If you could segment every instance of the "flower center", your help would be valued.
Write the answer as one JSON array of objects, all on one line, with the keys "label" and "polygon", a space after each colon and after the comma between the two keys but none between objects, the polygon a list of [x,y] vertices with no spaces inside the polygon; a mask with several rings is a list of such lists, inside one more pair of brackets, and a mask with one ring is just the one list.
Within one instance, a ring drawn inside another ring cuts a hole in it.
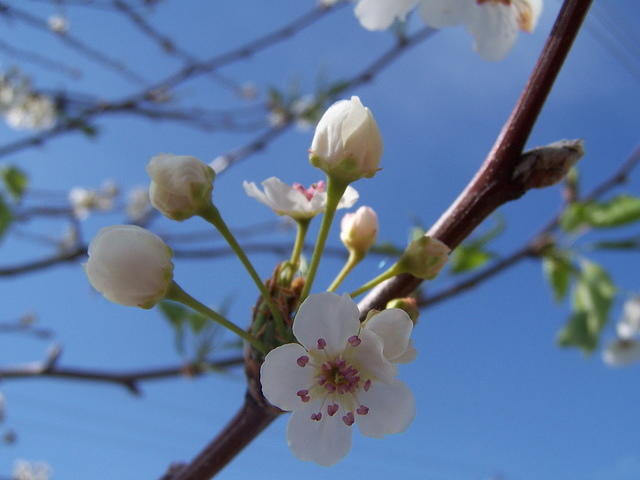
[{"label": "flower center", "polygon": [[358,370],[341,358],[324,362],[320,368],[318,375],[318,384],[324,387],[327,392],[340,394],[351,393],[355,393],[359,388],[360,377]]},{"label": "flower center", "polygon": [[325,181],[319,181],[319,182],[312,184],[309,188],[305,188],[302,184],[298,183],[293,183],[292,187],[296,190],[303,194],[309,202],[314,197],[316,193],[321,193],[325,191]]}]

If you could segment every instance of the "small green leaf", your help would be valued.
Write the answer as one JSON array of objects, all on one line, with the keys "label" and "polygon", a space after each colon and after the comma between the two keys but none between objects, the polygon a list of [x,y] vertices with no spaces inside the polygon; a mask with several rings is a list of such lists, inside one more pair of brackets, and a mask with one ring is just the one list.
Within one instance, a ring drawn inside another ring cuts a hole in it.
[{"label": "small green leaf", "polygon": [[553,291],[555,301],[558,302],[562,301],[568,293],[573,268],[568,253],[555,250],[543,258],[543,271],[547,280]]},{"label": "small green leaf", "polygon": [[578,202],[573,202],[562,213],[560,220],[560,225],[563,230],[567,232],[572,232],[576,230],[585,223],[585,204]]},{"label": "small green leaf", "polygon": [[592,352],[598,345],[600,333],[608,321],[609,313],[616,291],[615,287],[606,271],[596,264],[584,259],[581,263],[582,268],[573,293],[573,312],[567,325],[559,332],[558,343],[562,346],[576,346],[588,353]]},{"label": "small green leaf", "polygon": [[196,312],[189,312],[186,319],[191,327],[192,331],[197,334],[203,330],[203,329],[209,322],[208,318],[201,314]]},{"label": "small green leaf", "polygon": [[420,238],[425,235],[426,231],[423,227],[419,226],[415,226],[411,228],[409,235],[409,239],[408,243],[410,243]]},{"label": "small green leaf", "polygon": [[588,221],[591,226],[598,228],[607,228],[620,226],[635,222],[640,220],[640,198],[626,195],[621,195],[612,199],[605,203],[597,204],[588,208]]},{"label": "small green leaf", "polygon": [[12,221],[12,213],[3,196],[0,193],[0,238],[5,234],[8,228]]},{"label": "small green leaf", "polygon": [[640,236],[636,236],[625,239],[603,241],[597,242],[591,245],[591,248],[595,249],[608,250],[636,250],[640,249]]},{"label": "small green leaf", "polygon": [[15,200],[19,200],[26,189],[28,183],[28,179],[25,173],[21,170],[14,166],[7,166],[2,169],[0,173],[7,191]]},{"label": "small green leaf", "polygon": [[450,262],[451,272],[457,274],[471,271],[481,267],[494,257],[493,253],[488,252],[477,246],[467,246],[463,244],[454,251],[451,257]]}]

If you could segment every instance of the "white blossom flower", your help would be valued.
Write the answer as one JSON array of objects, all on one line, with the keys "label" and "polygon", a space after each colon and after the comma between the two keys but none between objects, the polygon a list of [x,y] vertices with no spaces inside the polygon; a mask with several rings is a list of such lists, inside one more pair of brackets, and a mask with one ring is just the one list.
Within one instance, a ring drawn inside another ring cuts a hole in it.
[{"label": "white blossom flower", "polygon": [[69,24],[68,20],[64,17],[60,15],[53,15],[48,18],[47,22],[50,29],[53,32],[61,35],[67,33],[69,28]]},{"label": "white blossom flower", "polygon": [[33,463],[23,460],[17,460],[14,465],[12,476],[12,480],[49,480],[51,473],[51,469],[48,464],[41,462]]},{"label": "white blossom flower", "polygon": [[382,138],[376,122],[370,110],[361,103],[359,97],[353,95],[350,100],[342,100],[335,103],[324,113],[317,125],[309,152],[309,158],[311,163],[333,177],[350,183],[362,177],[372,178],[377,172],[383,148]]},{"label": "white blossom flower", "polygon": [[435,28],[441,28],[461,24],[472,34],[475,40],[474,48],[484,59],[494,61],[502,59],[509,51],[515,42],[519,29],[530,33],[534,30],[542,8],[542,0],[360,0],[355,11],[362,25],[369,30],[380,30],[388,28],[396,19],[404,20],[406,16],[416,5],[420,6],[420,13],[426,24]]},{"label": "white blossom flower", "polygon": [[374,316],[364,326],[360,324],[358,307],[348,295],[340,296],[328,292],[309,296],[300,307],[294,320],[293,332],[298,342],[280,346],[268,353],[261,368],[261,381],[263,394],[275,406],[292,412],[287,429],[288,445],[298,458],[327,466],[336,463],[348,453],[351,445],[351,427],[355,422],[364,436],[379,438],[385,435],[404,431],[415,417],[415,400],[407,386],[396,378],[395,359],[406,354],[413,324],[405,312],[397,309],[383,311]]},{"label": "white blossom flower", "polygon": [[74,213],[74,216],[80,220],[85,220],[89,215],[91,211],[110,211],[113,207],[114,197],[113,192],[107,191],[98,191],[81,187],[75,187],[70,190],[68,197]]},{"label": "white blossom flower", "polygon": [[625,302],[623,309],[623,315],[616,327],[618,338],[613,341],[602,352],[604,362],[611,366],[624,366],[640,361],[640,296],[634,296]]},{"label": "white blossom flower", "polygon": [[150,200],[153,206],[168,218],[181,221],[197,214],[198,210],[204,207],[211,202],[211,196],[215,174],[212,168],[193,156],[179,156],[171,154],[159,154],[151,159],[147,167],[147,171],[152,180],[149,191]]},{"label": "white blossom flower", "polygon": [[124,305],[150,308],[165,296],[172,282],[173,274],[172,251],[157,235],[140,227],[132,225],[116,225],[101,229],[91,242],[88,251],[89,261],[84,265],[87,276],[92,286],[112,302]]},{"label": "white blossom flower", "polygon": [[142,221],[148,216],[152,209],[150,201],[148,188],[144,187],[138,187],[133,189],[129,192],[128,199],[126,206],[126,213],[128,217],[132,222],[137,223]]},{"label": "white blossom flower", "polygon": [[345,214],[341,221],[341,228],[340,237],[342,242],[349,251],[354,251],[360,254],[365,254],[375,242],[378,230],[378,219],[374,210],[367,206],[362,206],[356,212]]},{"label": "white blossom flower", "polygon": [[[325,189],[325,183],[321,181],[313,184],[308,188],[296,183],[288,185],[276,177],[271,177],[262,182],[264,192],[258,188],[255,183],[244,181],[243,186],[247,194],[266,205],[279,215],[285,215],[297,220],[310,219],[325,210],[327,195]],[[359,198],[358,192],[353,188],[348,186],[339,203],[337,208],[350,208]]]},{"label": "white blossom flower", "polygon": [[6,112],[6,121],[9,126],[15,129],[30,129],[43,130],[52,128],[57,121],[57,111],[54,101],[46,95],[36,94],[30,94],[21,100],[13,104]]}]

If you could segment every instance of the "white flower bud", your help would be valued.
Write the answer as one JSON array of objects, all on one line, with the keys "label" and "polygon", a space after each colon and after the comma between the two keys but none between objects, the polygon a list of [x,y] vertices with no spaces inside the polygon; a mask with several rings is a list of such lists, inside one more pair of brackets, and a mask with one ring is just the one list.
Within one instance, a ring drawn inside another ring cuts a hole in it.
[{"label": "white flower bud", "polygon": [[341,221],[341,230],[340,237],[342,242],[349,251],[353,251],[359,254],[363,254],[367,252],[375,242],[378,230],[378,221],[377,216],[374,210],[366,206],[362,206],[354,213],[349,213],[345,214]]},{"label": "white flower bud", "polygon": [[434,238],[425,235],[420,238],[411,242],[399,260],[398,265],[402,271],[423,279],[432,279],[436,277],[447,261],[450,248],[440,241]]},{"label": "white flower bud", "polygon": [[152,158],[147,167],[147,171],[152,180],[149,192],[151,204],[164,215],[175,220],[182,221],[198,213],[198,210],[210,204],[215,174],[210,167],[194,157],[188,156],[178,156],[170,154],[161,154]]},{"label": "white flower bud", "polygon": [[382,153],[383,147],[381,135],[375,120],[370,110],[362,105],[361,101],[356,95],[349,100],[342,100],[335,103],[324,113],[316,128],[310,151],[310,162],[315,166],[323,170],[330,176],[349,183],[364,177],[370,178],[376,174]]},{"label": "white flower bud", "polygon": [[173,273],[172,252],[160,237],[149,231],[135,225],[117,225],[101,229],[91,242],[88,251],[89,258],[84,267],[91,285],[111,301],[123,305],[150,308],[165,296],[172,282]]}]

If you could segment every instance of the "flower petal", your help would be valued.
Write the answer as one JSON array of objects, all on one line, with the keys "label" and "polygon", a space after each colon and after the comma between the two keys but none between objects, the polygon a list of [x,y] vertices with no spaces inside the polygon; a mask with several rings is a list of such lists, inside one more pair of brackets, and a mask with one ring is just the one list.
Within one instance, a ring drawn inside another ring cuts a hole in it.
[{"label": "flower petal", "polygon": [[403,354],[399,356],[392,359],[392,362],[397,363],[410,363],[414,361],[417,357],[418,353],[414,346],[412,341],[410,340],[406,350]]},{"label": "flower petal", "polygon": [[359,194],[355,188],[348,186],[343,195],[339,203],[337,208],[339,209],[352,207],[357,201],[359,198]]},{"label": "flower petal", "polygon": [[347,295],[340,296],[332,293],[320,293],[309,296],[301,305],[294,320],[293,332],[298,341],[309,350],[316,349],[318,340],[323,338],[326,342],[326,348],[328,352],[334,354],[343,350],[347,343],[347,339],[357,333],[359,328],[359,310],[354,301]]},{"label": "flower petal", "polygon": [[301,399],[297,394],[300,390],[308,389],[311,385],[313,380],[313,368],[309,365],[301,367],[298,362],[300,358],[308,355],[306,350],[298,344],[292,343],[280,346],[268,353],[261,368],[261,382],[263,395],[274,405],[284,410],[295,410],[304,406]]},{"label": "flower petal", "polygon": [[407,386],[399,380],[395,380],[392,384],[386,384],[377,382],[373,384],[369,390],[360,392],[358,398],[361,404],[369,408],[367,415],[356,415],[356,421],[363,435],[375,438],[379,438],[385,435],[403,432],[409,425],[415,416],[415,398]]},{"label": "flower petal", "polygon": [[360,369],[365,377],[370,379],[389,383],[393,382],[397,369],[383,354],[383,341],[378,335],[367,329],[362,329],[359,336],[361,341],[358,346],[347,349],[345,353]]},{"label": "flower petal", "polygon": [[624,339],[631,339],[636,336],[640,335],[640,296],[634,296],[625,302],[623,309],[623,314],[622,318],[617,325],[617,332],[619,336]]},{"label": "flower petal", "polygon": [[602,352],[604,362],[608,365],[617,367],[626,366],[640,361],[640,342],[632,340],[618,339],[609,344]]},{"label": "flower petal", "polygon": [[413,323],[407,313],[400,309],[394,308],[385,310],[371,317],[365,324],[365,329],[368,329],[380,336],[383,342],[383,353],[385,357],[391,361],[400,356],[407,350],[408,345],[413,326]]},{"label": "flower petal", "polygon": [[340,415],[328,416],[325,411],[320,421],[311,420],[311,414],[317,413],[313,406],[293,412],[287,426],[287,438],[289,446],[296,457],[305,461],[312,461],[324,466],[329,466],[335,464],[347,454],[351,447],[351,430],[341,419]]},{"label": "flower petal", "polygon": [[404,20],[407,14],[418,2],[418,0],[360,0],[355,10],[356,15],[363,27],[369,30],[382,30],[386,29],[392,25],[396,18],[400,20]]},{"label": "flower petal", "polygon": [[470,33],[475,37],[474,48],[484,60],[495,61],[501,60],[509,52],[516,40],[518,31],[518,12],[516,7],[499,4],[487,3],[472,9],[467,16],[465,24]]}]

